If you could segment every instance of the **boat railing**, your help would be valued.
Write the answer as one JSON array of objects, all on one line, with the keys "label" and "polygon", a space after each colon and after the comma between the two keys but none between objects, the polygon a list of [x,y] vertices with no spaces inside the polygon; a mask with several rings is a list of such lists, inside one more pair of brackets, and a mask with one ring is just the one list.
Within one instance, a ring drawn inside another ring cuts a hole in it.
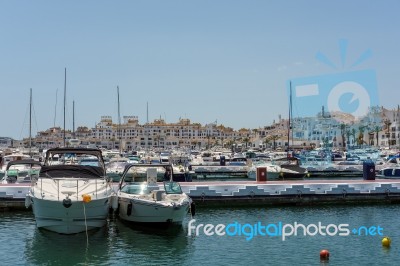
[{"label": "boat railing", "polygon": [[[76,200],[79,201],[79,197],[81,197],[86,194],[91,196],[95,196],[96,200],[99,198],[99,194],[104,192],[104,189],[106,194],[113,190],[110,184],[109,178],[106,176],[95,178],[86,178],[64,177],[66,178],[60,177],[48,178],[48,180],[52,180],[55,184],[57,188],[57,199],[60,200],[60,194],[67,195],[69,199],[69,197],[75,194],[76,196]],[[40,178],[40,190],[42,193],[42,197],[44,197],[43,188],[43,180],[47,178]],[[95,185],[94,190],[85,190],[91,185]],[[64,190],[60,189],[60,186],[65,189]],[[71,190],[65,190],[69,188]]]}]

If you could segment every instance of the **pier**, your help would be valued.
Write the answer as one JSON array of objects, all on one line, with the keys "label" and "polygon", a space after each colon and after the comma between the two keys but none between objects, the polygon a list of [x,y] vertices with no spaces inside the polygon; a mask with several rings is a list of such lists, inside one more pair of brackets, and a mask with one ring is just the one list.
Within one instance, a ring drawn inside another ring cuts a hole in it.
[{"label": "pier", "polygon": [[275,205],[305,205],[328,204],[356,204],[379,203],[400,203],[400,181],[394,180],[380,179],[382,180],[296,180],[257,182],[253,181],[218,181],[181,183],[182,190],[189,195],[195,202],[197,206],[219,206],[223,207],[264,205],[268,206]]},{"label": "pier", "polygon": [[[193,182],[184,182],[180,183],[183,191],[189,195],[194,201],[198,207],[213,207],[256,206],[303,205],[332,204],[355,204],[400,203],[400,180],[376,179],[378,180],[292,180],[259,182],[255,181],[215,181]],[[30,187],[29,184],[9,184],[7,185],[0,185],[0,209],[4,210],[25,209],[25,196],[28,192]],[[116,188],[117,184],[113,186]]]},{"label": "pier", "polygon": [[248,167],[244,165],[231,165],[227,166],[213,165],[194,165],[193,168],[194,174],[193,174],[195,179],[208,179],[230,177],[247,177],[248,169]]}]

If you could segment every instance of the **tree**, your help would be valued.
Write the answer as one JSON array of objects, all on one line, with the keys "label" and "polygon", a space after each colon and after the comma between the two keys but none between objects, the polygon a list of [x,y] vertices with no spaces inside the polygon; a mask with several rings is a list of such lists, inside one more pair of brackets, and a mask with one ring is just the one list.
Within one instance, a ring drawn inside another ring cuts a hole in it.
[{"label": "tree", "polygon": [[357,144],[360,146],[363,145],[364,141],[364,136],[365,126],[360,126],[359,128],[359,132],[357,140]]},{"label": "tree", "polygon": [[350,130],[346,130],[347,143],[347,147],[351,146],[350,145],[350,141],[351,131]]},{"label": "tree", "polygon": [[267,137],[265,137],[264,140],[265,147],[269,146],[268,145],[271,141],[271,139]]},{"label": "tree", "polygon": [[356,132],[355,128],[352,128],[351,133],[351,134],[353,141],[353,146],[355,142],[355,138]]},{"label": "tree", "polygon": [[342,124],[340,124],[341,135],[342,139],[342,146],[344,150],[346,147],[346,140],[345,136],[346,130],[346,126],[343,122]]},{"label": "tree", "polygon": [[278,135],[274,135],[270,137],[273,142],[273,149],[276,150],[276,140],[280,137]]},{"label": "tree", "polygon": [[391,124],[392,124],[390,120],[386,119],[384,121],[386,129],[386,134],[388,138],[388,145],[390,150],[390,144],[391,146],[390,139],[390,128]]},{"label": "tree", "polygon": [[245,144],[246,149],[248,146],[248,142],[249,144],[250,140],[248,137],[244,137],[246,138],[243,138],[243,141]]},{"label": "tree", "polygon": [[379,137],[379,132],[381,131],[381,127],[379,126],[375,126],[374,130],[376,134],[376,146],[379,146],[379,141],[378,143]]}]

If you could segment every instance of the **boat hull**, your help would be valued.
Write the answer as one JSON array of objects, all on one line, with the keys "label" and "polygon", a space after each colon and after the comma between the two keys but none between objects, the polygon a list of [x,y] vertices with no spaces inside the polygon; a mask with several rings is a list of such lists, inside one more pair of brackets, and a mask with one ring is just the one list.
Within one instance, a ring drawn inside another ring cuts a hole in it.
[{"label": "boat hull", "polygon": [[189,202],[185,202],[181,204],[169,205],[159,203],[155,202],[120,197],[118,201],[119,205],[119,210],[118,214],[121,219],[129,222],[144,223],[172,223],[181,224],[184,219],[188,213],[190,204]]},{"label": "boat hull", "polygon": [[37,227],[62,234],[74,234],[102,227],[106,225],[108,215],[110,206],[110,202],[109,198],[103,198],[91,200],[90,202],[86,203],[82,201],[72,201],[71,207],[64,207],[62,201],[46,200],[34,197],[28,196],[31,204],[36,221]]},{"label": "boat hull", "polygon": [[[278,180],[280,177],[280,172],[276,172],[268,171],[267,169],[267,180]],[[251,179],[256,180],[256,170],[254,169],[252,169],[248,171],[248,178]]]}]

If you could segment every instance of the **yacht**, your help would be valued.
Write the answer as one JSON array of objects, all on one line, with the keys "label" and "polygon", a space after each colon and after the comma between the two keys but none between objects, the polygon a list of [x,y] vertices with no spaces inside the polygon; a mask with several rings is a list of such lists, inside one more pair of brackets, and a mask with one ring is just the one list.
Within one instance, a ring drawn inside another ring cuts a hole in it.
[{"label": "yacht", "polygon": [[[36,227],[63,234],[74,234],[102,227],[106,225],[110,204],[111,197],[114,192],[106,176],[105,168],[103,158],[100,150],[96,149],[78,148],[56,148],[47,150],[44,164],[40,170],[38,179],[34,183],[33,181],[25,202],[26,207],[32,207],[36,222]],[[52,158],[57,155],[61,160],[54,164]],[[91,159],[89,163],[81,158],[88,158],[89,155]],[[94,157],[98,158],[95,165],[93,160]]]},{"label": "yacht", "polygon": [[18,160],[12,161],[8,163],[5,171],[5,175],[1,181],[2,184],[23,183],[28,183],[32,182],[36,177],[37,179],[41,166],[42,166],[40,162],[32,160]]}]

